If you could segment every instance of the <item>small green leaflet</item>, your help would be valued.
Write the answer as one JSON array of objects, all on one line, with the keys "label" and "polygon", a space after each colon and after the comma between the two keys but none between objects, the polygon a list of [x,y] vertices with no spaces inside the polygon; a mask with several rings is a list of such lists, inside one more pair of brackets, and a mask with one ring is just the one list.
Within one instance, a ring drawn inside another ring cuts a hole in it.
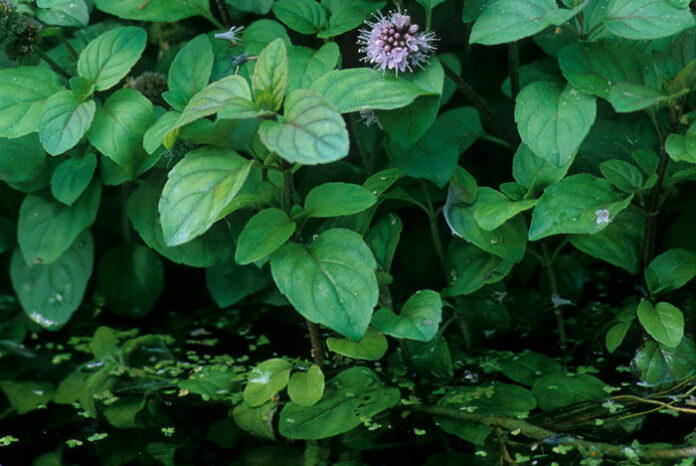
[{"label": "small green leaflet", "polygon": [[371,323],[379,330],[388,335],[398,338],[405,338],[413,340],[426,342],[431,340],[437,333],[442,317],[442,302],[439,294],[431,290],[420,290],[410,297],[404,304],[399,315],[388,309],[384,308],[376,312]]}]

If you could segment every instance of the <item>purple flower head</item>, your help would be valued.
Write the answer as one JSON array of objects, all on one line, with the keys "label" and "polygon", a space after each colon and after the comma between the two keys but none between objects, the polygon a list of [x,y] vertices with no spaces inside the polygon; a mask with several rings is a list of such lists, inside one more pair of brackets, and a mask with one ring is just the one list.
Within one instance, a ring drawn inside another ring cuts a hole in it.
[{"label": "purple flower head", "polygon": [[244,26],[232,26],[227,32],[223,33],[219,33],[215,34],[215,38],[219,39],[228,40],[232,45],[236,46],[241,44],[241,40],[238,36],[243,32],[244,28],[245,30]]},{"label": "purple flower head", "polygon": [[364,61],[372,64],[383,71],[394,70],[397,76],[399,72],[412,71],[415,66],[423,68],[423,64],[428,62],[430,55],[435,49],[433,42],[438,40],[432,31],[420,32],[418,25],[412,24],[410,16],[398,10],[389,13],[385,18],[381,13],[375,14],[376,22],[366,21],[369,28],[361,29],[357,43],[362,46],[359,51],[365,53]]}]

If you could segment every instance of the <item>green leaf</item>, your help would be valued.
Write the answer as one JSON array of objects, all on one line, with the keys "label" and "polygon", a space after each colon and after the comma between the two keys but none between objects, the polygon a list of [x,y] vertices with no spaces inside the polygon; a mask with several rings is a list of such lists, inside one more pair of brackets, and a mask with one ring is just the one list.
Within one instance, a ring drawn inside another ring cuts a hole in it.
[{"label": "green leaf", "polygon": [[11,183],[30,181],[41,177],[45,170],[47,157],[37,134],[29,134],[20,138],[12,139],[0,138],[0,181],[5,181]]},{"label": "green leaf", "polygon": [[126,75],[139,59],[146,46],[147,34],[144,29],[137,27],[120,27],[103,33],[89,43],[81,53],[77,65],[78,75],[94,82],[96,90],[100,91],[109,89],[118,83]]},{"label": "green leaf", "polygon": [[10,266],[10,274],[13,288],[25,313],[36,323],[49,330],[57,330],[67,323],[82,301],[93,266],[93,244],[91,234],[86,230],[60,258],[51,264],[43,264],[27,265],[18,249],[14,252]]},{"label": "green leaf", "polygon": [[61,79],[49,69],[41,66],[11,68],[0,70],[0,137],[17,138],[38,130],[39,121],[47,99],[54,94],[63,89]]},{"label": "green leaf", "polygon": [[47,152],[52,155],[59,155],[74,147],[79,142],[89,129],[96,111],[96,103],[92,99],[81,102],[76,99],[71,91],[63,90],[54,94],[47,100],[39,121],[39,131],[41,143]]},{"label": "green leaf", "polygon": [[335,106],[340,113],[348,113],[366,109],[379,110],[390,110],[404,107],[410,104],[419,96],[429,94],[426,90],[415,84],[378,71],[374,71],[368,68],[354,68],[352,69],[331,71],[318,79],[312,84],[311,89],[322,95]]},{"label": "green leaf", "polygon": [[232,413],[233,418],[238,427],[243,430],[259,437],[271,440],[275,440],[273,424],[273,418],[277,409],[277,403],[269,402],[257,408],[251,408],[245,403],[241,403],[235,407]]},{"label": "green leaf", "polygon": [[668,96],[664,95],[661,91],[641,84],[625,83],[618,83],[611,88],[608,98],[609,101],[617,112],[622,113],[632,112],[644,109],[651,106],[656,105],[663,101],[667,100]]},{"label": "green leaf", "polygon": [[372,12],[381,8],[387,3],[384,1],[360,0],[322,0],[322,6],[329,11],[329,27],[321,32],[318,37],[324,39],[339,35],[349,31],[361,25],[369,17]]},{"label": "green leaf", "polygon": [[349,358],[372,361],[378,361],[383,357],[388,348],[387,340],[383,334],[372,327],[368,327],[363,337],[358,341],[354,341],[349,339],[329,337],[327,340],[327,346],[329,350]]},{"label": "green leaf", "polygon": [[104,326],[99,326],[93,335],[90,344],[90,348],[95,359],[100,360],[107,358],[115,358],[119,350],[118,345],[118,341],[112,329]]},{"label": "green leaf", "polygon": [[97,112],[88,135],[90,143],[103,154],[111,159],[127,174],[130,179],[134,178],[147,159],[147,154],[143,147],[143,136],[145,132],[154,122],[154,110],[151,102],[140,93],[132,89],[120,89],[111,95]]},{"label": "green leaf", "polygon": [[665,347],[652,340],[647,341],[638,351],[632,361],[631,366],[635,368],[639,375],[641,384],[659,390],[665,389],[692,376],[696,373],[696,347],[693,340],[687,337],[682,339],[678,346],[674,348]]},{"label": "green leaf", "polygon": [[563,372],[563,366],[557,361],[545,355],[538,353],[531,352],[526,354],[516,355],[511,359],[502,363],[502,371],[504,375],[515,381],[531,388],[537,380],[542,377],[550,374]]},{"label": "green leaf", "polygon": [[398,404],[400,394],[398,389],[385,387],[374,372],[365,367],[355,367],[343,371],[327,383],[325,393],[321,401],[310,407],[303,407],[291,402],[286,405],[280,413],[279,433],[286,438],[311,440],[330,437],[349,431],[379,413]]},{"label": "green leaf", "polygon": [[404,174],[417,178],[423,178],[431,181],[441,187],[445,185],[455,173],[460,153],[464,152],[483,132],[478,114],[475,109],[468,107],[461,107],[442,113],[421,139],[414,145],[408,148],[390,139],[387,140],[386,149],[391,160]]},{"label": "green leaf", "polygon": [[54,197],[65,205],[72,205],[88,187],[91,181],[97,166],[97,158],[93,153],[89,153],[82,157],[71,157],[62,162],[54,171],[51,180],[51,191]]},{"label": "green leaf", "polygon": [[294,372],[289,379],[287,391],[291,401],[295,404],[302,407],[310,407],[314,405],[322,398],[325,387],[324,375],[318,366],[313,365],[305,372]]},{"label": "green leaf", "polygon": [[368,326],[379,292],[375,275],[376,262],[371,252],[357,233],[343,229],[331,229],[320,234],[307,246],[294,243],[286,244],[271,256],[271,271],[277,286],[299,313],[312,322],[320,323],[353,340],[361,339]]},{"label": "green leaf", "polygon": [[624,269],[630,273],[635,274],[639,272],[641,251],[645,218],[644,214],[637,209],[629,207],[617,215],[606,228],[598,233],[591,234],[571,235],[570,240],[571,244],[585,253]]},{"label": "green leaf", "polygon": [[622,160],[614,159],[600,163],[600,170],[603,176],[619,189],[628,193],[636,192],[644,188],[644,179],[642,174],[638,168],[631,164]]},{"label": "green leaf", "polygon": [[145,246],[128,244],[114,247],[106,251],[101,257],[98,269],[97,281],[99,291],[106,301],[106,308],[127,316],[137,318],[147,315],[152,309],[164,288],[164,269],[158,255]]},{"label": "green leaf", "polygon": [[37,6],[41,7],[37,10],[37,18],[42,22],[49,25],[75,27],[83,27],[88,25],[89,21],[89,8],[85,0],[65,0],[60,2],[44,6],[41,5],[42,2],[37,2]]},{"label": "green leaf", "polygon": [[216,364],[217,365],[204,366],[202,371],[194,371],[187,379],[178,381],[179,388],[202,396],[203,400],[229,400],[231,394],[239,394],[241,377],[239,373],[224,366]]},{"label": "green leaf", "polygon": [[103,413],[107,421],[114,427],[121,429],[134,428],[140,426],[136,421],[137,414],[145,407],[145,398],[142,396],[126,396],[105,407]]},{"label": "green leaf", "polygon": [[253,13],[259,15],[264,15],[270,11],[273,4],[274,0],[236,0],[233,7],[241,11]]},{"label": "green leaf", "polygon": [[104,12],[109,13],[124,19],[129,19],[143,21],[168,22],[175,22],[193,16],[200,15],[209,19],[213,18],[210,9],[209,2],[205,0],[151,0],[145,4],[142,0],[119,0],[117,3],[112,0],[95,0],[96,7]]},{"label": "green leaf", "polygon": [[208,84],[212,71],[214,57],[212,44],[206,34],[201,34],[187,43],[178,53],[170,65],[167,82],[169,90],[163,93],[162,97],[176,110],[182,111],[193,96],[204,89]]},{"label": "green leaf", "polygon": [[[333,42],[328,42],[321,46],[313,55],[308,62],[300,84],[296,87],[301,88],[310,88],[319,78],[333,70],[338,64],[341,58],[341,53],[337,44]],[[291,88],[289,83],[289,90]]]},{"label": "green leaf", "polygon": [[264,48],[274,40],[281,37],[288,49],[292,44],[286,30],[281,24],[276,21],[268,19],[260,19],[250,24],[244,31],[242,38],[242,42],[244,46],[244,52],[254,56],[258,56]]},{"label": "green leaf", "polygon": [[492,3],[488,3],[484,11],[478,18],[471,31],[471,42],[487,45],[492,45],[511,42],[534,35],[551,25],[560,26],[581,11],[588,2],[585,1],[573,9],[559,9],[556,0],[499,0]]},{"label": "green leaf", "polygon": [[514,180],[528,190],[527,191],[528,196],[534,196],[548,186],[553,184],[565,177],[574,159],[573,157],[563,166],[559,167],[535,155],[525,144],[521,144],[514,155],[512,168]]},{"label": "green leaf", "polygon": [[215,264],[226,260],[234,252],[234,246],[231,235],[227,226],[219,223],[215,225],[203,235],[179,246],[172,247],[166,246],[159,220],[158,207],[160,192],[143,182],[129,198],[127,208],[128,216],[134,228],[146,244],[162,255],[175,263],[187,265],[193,267],[209,267]]},{"label": "green leaf", "polygon": [[403,229],[403,225],[399,217],[394,213],[390,213],[378,220],[365,236],[365,241],[373,252],[379,268],[384,271],[389,272],[391,268],[393,258]]},{"label": "green leaf", "polygon": [[626,197],[615,192],[611,184],[607,181],[589,174],[578,174],[566,178],[547,188],[534,209],[529,232],[529,240],[535,241],[545,237],[557,234],[596,234],[608,226],[618,213],[627,208],[633,198],[633,194]]},{"label": "green leaf", "polygon": [[621,322],[611,327],[607,332],[605,339],[605,345],[609,353],[613,353],[620,345],[623,341],[627,333],[631,326],[631,322]]},{"label": "green leaf", "polygon": [[429,342],[421,342],[410,340],[405,340],[406,348],[411,354],[415,371],[421,377],[428,380],[432,380],[445,383],[451,380],[453,376],[453,365],[451,356],[447,342],[442,335],[438,335]]},{"label": "green leaf", "polygon": [[596,112],[595,98],[587,95],[570,86],[564,86],[555,83],[535,82],[525,87],[518,96],[515,108],[515,119],[522,141],[539,157],[559,167],[566,166],[574,156],[595,120]]},{"label": "green leaf", "polygon": [[317,218],[323,218],[350,215],[358,213],[363,211],[374,205],[377,201],[377,197],[359,185],[344,183],[325,183],[311,190],[306,197],[304,207],[306,216]]},{"label": "green leaf", "polygon": [[514,262],[489,253],[473,245],[460,240],[452,240],[447,255],[446,266],[447,270],[448,286],[442,293],[446,296],[458,296],[472,293],[486,285],[498,282],[507,276],[511,270]]},{"label": "green leaf", "polygon": [[181,114],[175,111],[168,111],[158,117],[154,124],[147,129],[143,135],[143,147],[147,153],[151,155],[158,151],[158,149],[162,148],[165,137],[176,124]]},{"label": "green leaf", "polygon": [[400,79],[411,81],[432,95],[420,96],[412,103],[406,107],[398,110],[378,112],[377,116],[384,129],[389,135],[391,139],[407,147],[411,146],[419,140],[433,124],[437,117],[444,84],[444,70],[439,60],[435,56],[425,68],[415,73],[404,74]]},{"label": "green leaf", "polygon": [[285,114],[282,122],[265,120],[259,128],[259,135],[264,145],[270,150],[289,162],[313,165],[333,162],[343,158],[348,155],[349,147],[349,138],[345,123],[342,117],[324,97],[310,90],[300,89],[289,94],[285,102]]},{"label": "green leaf", "polygon": [[256,62],[252,79],[252,87],[255,104],[260,108],[272,111],[276,111],[280,109],[286,90],[288,82],[288,59],[285,45],[282,39],[276,39],[263,49]]},{"label": "green leaf", "polygon": [[192,97],[174,124],[169,127],[167,131],[173,131],[178,128],[205,117],[220,112],[219,118],[230,118],[231,114],[239,119],[247,115],[240,115],[239,108],[240,103],[245,104],[247,108],[252,109],[248,116],[256,116],[258,112],[251,101],[252,96],[248,84],[245,79],[237,75],[232,75],[212,83]]},{"label": "green leaf", "polygon": [[279,0],[274,3],[272,8],[273,12],[278,19],[291,29],[302,34],[312,35],[327,27],[326,11],[322,8],[320,4],[313,0]]},{"label": "green leaf", "polygon": [[258,261],[269,255],[284,244],[294,233],[296,225],[282,210],[275,208],[268,208],[259,212],[248,221],[238,238],[235,259],[237,263],[243,265]]},{"label": "green leaf", "polygon": [[55,387],[51,384],[28,381],[2,380],[0,383],[0,387],[9,401],[11,407],[15,409],[18,415],[22,415],[39,408],[41,405],[45,405],[52,401],[55,393]]},{"label": "green leaf", "polygon": [[187,154],[170,172],[159,203],[163,233],[167,246],[175,246],[185,243],[207,231],[214,223],[220,219],[220,215],[239,192],[248,176],[253,162],[245,159],[232,150],[209,147],[203,147]]},{"label": "green leaf", "polygon": [[613,85],[623,82],[656,86],[658,79],[651,58],[644,51],[634,44],[614,41],[600,41],[594,42],[573,44],[561,50],[558,56],[559,65],[570,84],[580,91],[607,99]]},{"label": "green leaf", "polygon": [[668,135],[665,144],[665,149],[672,159],[678,162],[696,163],[696,125],[691,125],[683,136],[674,132]]},{"label": "green leaf", "polygon": [[684,249],[674,248],[676,249],[670,249],[653,259],[645,270],[645,279],[648,289],[652,295],[676,290],[684,286],[696,276],[696,255]]},{"label": "green leaf", "polygon": [[372,325],[379,330],[387,335],[394,337],[426,342],[432,340],[437,333],[439,325],[442,319],[442,302],[439,294],[431,290],[421,290],[412,295],[404,304],[399,315],[388,309],[384,308],[377,311],[372,318]]},{"label": "green leaf", "polygon": [[80,233],[94,222],[100,202],[101,192],[101,184],[93,183],[72,206],[67,206],[45,195],[27,195],[24,199],[20,208],[18,224],[18,240],[23,257],[27,264],[50,264],[60,258],[62,254],[71,247]]},{"label": "green leaf", "polygon": [[270,400],[276,394],[287,386],[292,366],[289,362],[278,358],[274,358],[265,361],[257,365],[250,373],[243,393],[244,401],[249,407],[258,407]]},{"label": "green leaf", "polygon": [[493,231],[520,213],[534,207],[538,201],[534,200],[513,201],[503,194],[498,191],[491,188],[483,187],[478,189],[478,195],[473,206],[474,212],[474,218],[481,228],[485,231]]},{"label": "green leaf", "polygon": [[559,408],[584,401],[593,400],[605,397],[606,393],[604,389],[605,384],[599,379],[593,376],[585,374],[579,374],[573,375],[560,372],[557,372],[544,376],[537,380],[532,387],[532,391],[541,409],[546,411]]},{"label": "green leaf", "polygon": [[603,22],[606,31],[620,37],[635,40],[655,39],[673,35],[683,30],[691,27],[695,24],[693,16],[689,9],[677,7],[671,0],[610,0],[607,6],[605,18]]},{"label": "green leaf", "polygon": [[453,234],[460,237],[486,251],[510,261],[517,262],[521,261],[526,250],[527,234],[526,222],[520,214],[493,231],[488,232],[482,229],[475,220],[473,207],[462,202],[454,201],[459,197],[451,185],[447,203],[442,211]]},{"label": "green leaf", "polygon": [[254,265],[244,266],[240,266],[232,260],[229,260],[212,266],[206,269],[206,284],[209,291],[219,308],[225,308],[234,305],[247,297],[267,288],[272,283],[269,276]]}]

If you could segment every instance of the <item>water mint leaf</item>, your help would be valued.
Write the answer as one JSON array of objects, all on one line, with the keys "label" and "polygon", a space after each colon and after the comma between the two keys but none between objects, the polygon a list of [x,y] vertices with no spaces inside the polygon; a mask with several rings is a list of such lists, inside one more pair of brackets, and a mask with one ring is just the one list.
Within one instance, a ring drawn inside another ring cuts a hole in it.
[{"label": "water mint leaf", "polygon": [[163,233],[167,246],[176,246],[187,242],[205,233],[220,217],[229,203],[233,200],[246,181],[253,162],[245,159],[232,150],[209,147],[203,147],[187,154],[169,173],[167,182],[163,190],[159,205]]},{"label": "water mint leaf", "polygon": [[90,42],[81,53],[77,65],[78,75],[94,82],[96,90],[100,91],[109,89],[118,83],[126,75],[139,59],[146,46],[147,34],[144,29],[137,27],[121,27],[105,32]]},{"label": "water mint leaf", "polygon": [[368,326],[379,293],[375,274],[376,262],[371,252],[357,233],[343,229],[330,229],[318,235],[314,241],[307,246],[294,243],[286,244],[271,256],[271,271],[277,286],[299,313],[312,322],[320,323],[353,340],[358,340],[362,338]]},{"label": "water mint leaf", "polygon": [[539,157],[559,167],[565,166],[574,156],[595,120],[596,112],[595,98],[587,95],[570,86],[565,87],[556,83],[536,82],[525,87],[518,96],[515,108],[515,118],[522,141]]},{"label": "water mint leaf", "polygon": [[70,90],[64,90],[56,93],[47,99],[45,106],[40,118],[38,128],[42,145],[50,155],[59,155],[74,147],[88,131],[92,123],[96,110],[96,104],[94,100],[78,101]]},{"label": "water mint leaf", "polygon": [[313,91],[301,89],[288,94],[285,104],[285,114],[282,122],[274,121],[264,121],[259,128],[259,134],[265,146],[289,162],[311,165],[329,163],[343,158],[348,154],[349,146],[348,133],[343,118],[325,98]]}]

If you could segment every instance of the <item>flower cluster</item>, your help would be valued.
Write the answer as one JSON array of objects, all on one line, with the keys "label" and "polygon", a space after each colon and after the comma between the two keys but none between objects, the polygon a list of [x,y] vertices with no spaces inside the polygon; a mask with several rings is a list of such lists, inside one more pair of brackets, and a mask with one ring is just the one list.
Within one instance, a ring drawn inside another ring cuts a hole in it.
[{"label": "flower cluster", "polygon": [[0,43],[5,43],[5,51],[8,57],[12,60],[20,60],[34,53],[35,45],[40,41],[43,24],[36,20],[24,14],[18,13],[14,4],[5,0],[0,0]]},{"label": "flower cluster", "polygon": [[358,42],[361,47],[359,51],[367,55],[362,59],[383,71],[394,70],[396,74],[400,72],[413,71],[413,67],[423,68],[423,64],[428,62],[430,55],[435,49],[434,43],[437,39],[432,31],[420,32],[417,24],[412,24],[410,16],[398,10],[390,13],[385,17],[380,14],[375,15],[377,22],[365,21],[369,28],[360,30]]}]

